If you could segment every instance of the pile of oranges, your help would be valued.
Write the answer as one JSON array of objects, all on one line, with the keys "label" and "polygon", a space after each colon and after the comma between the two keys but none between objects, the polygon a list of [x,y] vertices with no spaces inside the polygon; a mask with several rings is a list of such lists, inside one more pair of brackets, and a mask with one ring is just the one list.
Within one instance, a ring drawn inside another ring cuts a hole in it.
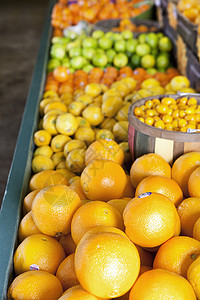
[{"label": "pile of oranges", "polygon": [[87,22],[94,23],[100,20],[110,19],[117,18],[127,18],[134,17],[144,12],[150,8],[150,4],[143,3],[137,7],[133,6],[137,3],[140,4],[140,0],[125,1],[121,0],[113,1],[107,1],[103,0],[99,1],[73,1],[61,0],[55,4],[52,12],[51,21],[52,26],[56,31],[56,35],[62,35],[62,30],[68,26],[77,24],[81,20],[86,20]]},{"label": "pile of oranges", "polygon": [[132,22],[131,21],[131,20],[127,18],[123,18],[125,19],[120,20],[119,25],[118,27],[113,27],[112,30],[113,31],[121,32],[125,30],[129,30],[133,32],[154,32],[158,29],[154,26],[149,27],[146,25],[137,25]]},{"label": "pile of oranges", "polygon": [[133,162],[128,175],[122,167],[124,155],[119,146],[113,151],[113,142],[108,140],[105,144],[95,142],[90,145],[90,152],[86,156],[86,166],[80,175],[68,179],[57,170],[42,171],[32,176],[29,185],[30,191],[24,199],[23,204],[23,212],[24,216],[20,223],[19,230],[19,244],[14,254],[14,268],[16,276],[8,289],[8,299],[48,299],[52,300],[77,299],[128,299],[132,300],[161,299],[169,298],[184,300],[200,298],[200,283],[199,279],[200,259],[200,193],[198,187],[200,183],[200,152],[191,152],[181,155],[171,166],[160,156],[154,153],[143,155]]},{"label": "pile of oranges", "polygon": [[198,0],[189,0],[191,1],[185,0],[179,0],[177,6],[178,10],[189,20],[193,23],[197,25],[199,25],[200,23],[200,1]]}]

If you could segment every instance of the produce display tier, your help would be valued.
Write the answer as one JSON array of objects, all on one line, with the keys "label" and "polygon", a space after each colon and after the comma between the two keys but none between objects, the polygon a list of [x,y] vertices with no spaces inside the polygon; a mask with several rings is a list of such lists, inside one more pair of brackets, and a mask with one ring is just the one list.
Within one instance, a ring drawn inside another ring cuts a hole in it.
[{"label": "produce display tier", "polygon": [[50,0],[45,21],[36,63],[29,92],[17,141],[11,167],[8,178],[0,214],[0,262],[1,266],[0,273],[0,300],[7,299],[7,289],[9,284],[12,279],[13,265],[13,254],[17,241],[17,235],[19,222],[21,215],[21,202],[27,190],[31,174],[31,161],[34,148],[33,138],[33,134],[37,127],[39,115],[39,104],[43,91],[45,81],[47,60],[52,32],[52,28],[50,23],[52,8],[56,1],[54,0]]}]

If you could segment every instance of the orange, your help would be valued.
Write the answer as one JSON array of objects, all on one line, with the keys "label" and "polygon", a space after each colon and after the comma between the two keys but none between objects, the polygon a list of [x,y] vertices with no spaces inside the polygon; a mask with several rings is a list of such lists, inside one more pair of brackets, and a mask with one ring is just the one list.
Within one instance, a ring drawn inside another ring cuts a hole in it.
[{"label": "orange", "polygon": [[40,190],[41,189],[35,189],[37,190],[33,190],[33,191],[28,193],[24,199],[23,202],[23,215],[24,215],[31,211],[33,201],[35,197]]},{"label": "orange", "polygon": [[128,238],[126,234],[121,230],[116,227],[108,226],[101,225],[99,226],[93,227],[87,231],[84,235],[84,237],[85,239],[87,235],[88,236],[95,234],[93,233],[108,232],[120,234],[125,237]]},{"label": "orange", "polygon": [[195,223],[200,216],[200,198],[195,197],[191,197],[183,200],[179,206],[177,207],[177,211],[179,215],[181,224],[181,233],[182,235],[186,235],[192,237],[193,235],[193,228],[195,224]]},{"label": "orange", "polygon": [[111,199],[113,200],[109,200],[107,203],[111,205],[117,209],[123,217],[123,212],[126,206],[130,200],[126,199]]},{"label": "orange", "polygon": [[73,189],[79,196],[81,200],[86,200],[87,198],[82,188],[80,178],[79,176],[76,176],[75,180],[71,183],[70,183],[69,187]]},{"label": "orange", "polygon": [[39,230],[43,233],[55,237],[60,235],[69,233],[70,231],[71,222],[73,215],[78,208],[81,204],[81,200],[76,192],[67,186],[63,185],[53,185],[41,190],[37,195],[34,200],[32,207],[32,216],[35,223]]},{"label": "orange", "polygon": [[78,279],[84,289],[98,297],[107,298],[113,298],[118,297],[128,292],[138,276],[140,267],[140,260],[138,252],[133,243],[131,243],[129,239],[120,234],[112,232],[101,232],[88,235],[86,234],[81,240],[77,246],[75,254],[75,268]]},{"label": "orange", "polygon": [[125,188],[126,182],[126,175],[123,169],[120,165],[115,162],[106,160],[94,160],[88,164],[83,171],[81,175],[81,183],[83,190],[87,197],[91,200],[100,200],[105,201],[121,197]]},{"label": "orange", "polygon": [[178,183],[182,190],[185,197],[188,197],[189,196],[188,189],[188,181],[190,176],[195,169],[200,166],[200,152],[190,152],[180,156],[180,157],[176,159],[172,167],[172,179],[173,179]]},{"label": "orange", "polygon": [[46,299],[51,300],[56,300],[62,295],[63,291],[62,286],[59,280],[53,275],[47,272],[43,271],[29,271],[22,274],[21,274],[14,279],[9,288],[8,293],[8,300],[17,299],[21,299],[42,300]]},{"label": "orange", "polygon": [[155,193],[146,193],[132,199],[127,205],[125,209],[123,214],[125,229],[126,233],[133,243],[143,247],[155,247],[160,245],[170,238],[174,235],[176,231],[177,213],[175,205],[165,196],[161,194]]},{"label": "orange", "polygon": [[151,268],[153,267],[142,265],[141,264],[139,276],[143,274],[143,273],[148,271],[153,269]]},{"label": "orange", "polygon": [[123,165],[122,164],[124,160],[124,155],[123,151],[117,143],[113,140],[103,139],[99,139],[92,143],[87,149],[85,155],[85,162],[87,166],[91,161],[99,159],[104,159],[113,161],[121,165]]},{"label": "orange", "polygon": [[32,216],[32,212],[31,211],[25,215],[21,221],[19,225],[18,233],[19,241],[20,242],[21,242],[27,237],[31,235],[41,233],[41,232],[36,226],[33,220]]},{"label": "orange", "polygon": [[66,257],[67,256],[75,252],[76,246],[76,245],[73,240],[71,236],[71,233],[69,233],[65,235],[61,235],[59,241],[59,242],[62,246],[65,252]]},{"label": "orange", "polygon": [[187,273],[187,278],[188,280],[191,284],[193,288],[198,299],[200,299],[200,276],[199,278],[200,270],[200,257],[198,257],[189,267]]},{"label": "orange", "polygon": [[125,188],[123,192],[122,197],[128,197],[133,198],[135,195],[135,190],[132,184],[130,176],[127,174],[126,175],[126,183]]},{"label": "orange", "polygon": [[159,155],[154,153],[150,153],[142,156],[136,159],[132,165],[130,172],[130,176],[133,185],[135,189],[139,183],[145,178],[151,175],[158,175],[165,176],[171,178],[171,168],[169,164]]},{"label": "orange", "polygon": [[21,243],[17,248],[14,254],[14,268],[17,275],[24,272],[31,270],[37,270],[46,271],[50,273],[55,274],[57,268],[62,261],[65,257],[64,251],[61,245],[53,238],[46,235],[40,234],[35,234],[28,237],[24,240]]},{"label": "orange", "polygon": [[69,71],[66,67],[62,66],[59,66],[55,68],[53,72],[53,75],[57,82],[58,81],[60,83],[61,83],[67,80],[69,76]]},{"label": "orange", "polygon": [[60,184],[64,185],[68,185],[68,180],[61,174],[57,171],[53,170],[44,170],[46,171],[42,171],[34,175],[33,176],[30,181],[29,185],[31,190],[42,189],[50,185]]},{"label": "orange", "polygon": [[58,268],[56,273],[56,277],[58,278],[62,285],[64,291],[71,287],[79,284],[75,271],[74,260],[75,255],[76,254],[72,253],[62,261]]},{"label": "orange", "polygon": [[178,236],[170,239],[160,246],[154,260],[153,267],[154,269],[159,268],[167,270],[178,274],[184,277],[186,277],[188,268],[190,265],[197,257],[200,253],[200,242],[190,237],[184,236]]},{"label": "orange", "polygon": [[182,200],[183,200],[183,194],[181,189],[177,183],[173,179],[163,176],[156,175],[152,175],[143,179],[138,185],[136,189],[135,196],[138,196],[143,193],[148,192],[152,192],[159,193],[168,197],[175,205],[175,206],[179,205]]},{"label": "orange", "polygon": [[143,273],[137,280],[130,291],[129,300],[155,300],[153,299],[160,300],[164,299],[191,300],[196,300],[196,297],[192,287],[188,281],[184,278],[174,273],[165,270],[159,269],[155,269]]},{"label": "orange", "polygon": [[199,188],[200,184],[200,167],[199,167],[195,169],[191,174],[188,181],[188,191],[190,196],[193,197],[200,197],[200,192]]},{"label": "orange", "polygon": [[97,226],[109,226],[116,227],[122,230],[124,229],[123,221],[122,217],[117,209],[111,205],[102,201],[93,201],[86,203],[79,208],[75,213],[72,219],[71,226],[71,234],[73,239],[76,244],[78,244],[83,235],[90,229]]},{"label": "orange", "polygon": [[193,238],[199,241],[200,241],[200,216],[195,223],[193,229]]},{"label": "orange", "polygon": [[75,300],[79,299],[82,300],[98,300],[102,299],[91,294],[85,290],[83,289],[81,285],[77,285],[75,286],[74,286],[65,291],[61,297],[60,296],[59,300],[68,300],[66,299]]},{"label": "orange", "polygon": [[153,254],[150,252],[149,252],[141,247],[137,245],[135,245],[139,253],[141,262],[141,266],[147,266],[152,267],[153,265]]}]

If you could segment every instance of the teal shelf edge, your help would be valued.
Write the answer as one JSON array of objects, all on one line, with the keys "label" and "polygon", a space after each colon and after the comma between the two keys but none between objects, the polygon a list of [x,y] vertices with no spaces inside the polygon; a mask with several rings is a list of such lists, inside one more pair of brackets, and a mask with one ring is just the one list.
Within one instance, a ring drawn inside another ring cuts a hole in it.
[{"label": "teal shelf edge", "polygon": [[4,300],[7,299],[7,289],[12,279],[13,267],[13,255],[17,241],[17,235],[21,212],[21,205],[23,198],[27,192],[29,180],[31,175],[31,162],[33,150],[34,149],[33,136],[34,132],[37,128],[39,116],[39,103],[43,93],[46,73],[46,68],[48,57],[52,31],[51,22],[51,13],[56,0],[50,0],[48,6],[47,10],[37,58],[28,95],[19,132],[14,154],[10,170],[4,195],[0,213],[0,300]]}]

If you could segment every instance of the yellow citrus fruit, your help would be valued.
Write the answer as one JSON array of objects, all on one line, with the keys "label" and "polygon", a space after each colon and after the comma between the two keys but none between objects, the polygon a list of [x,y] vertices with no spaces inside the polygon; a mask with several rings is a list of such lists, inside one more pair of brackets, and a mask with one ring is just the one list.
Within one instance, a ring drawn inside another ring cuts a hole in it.
[{"label": "yellow citrus fruit", "polygon": [[191,152],[184,154],[177,158],[172,166],[172,179],[173,179],[178,183],[182,190],[185,197],[188,197],[189,196],[188,189],[188,181],[190,176],[194,170],[198,167],[200,167],[200,152]]},{"label": "yellow citrus fruit", "polygon": [[92,97],[96,97],[101,94],[102,90],[102,88],[100,84],[96,83],[89,83],[91,84],[87,84],[85,88],[85,92],[87,96],[88,95]]},{"label": "yellow citrus fruit", "polygon": [[87,146],[91,144],[95,139],[95,133],[93,129],[89,127],[85,126],[81,127],[79,127],[76,132],[75,135],[75,139],[77,139],[83,141]]},{"label": "yellow citrus fruit", "polygon": [[53,151],[50,146],[41,146],[37,148],[36,149],[33,154],[34,156],[34,157],[38,155],[41,155],[46,156],[50,158],[52,156],[53,152]]},{"label": "yellow citrus fruit", "polygon": [[19,225],[18,233],[19,241],[20,242],[21,242],[27,237],[31,235],[41,233],[41,232],[36,226],[33,220],[32,216],[32,212],[30,211],[24,216]]},{"label": "yellow citrus fruit", "polygon": [[36,173],[46,170],[54,170],[55,166],[53,160],[50,158],[46,156],[40,155],[35,156],[32,160],[32,164],[31,164],[33,172]]},{"label": "yellow citrus fruit", "polygon": [[93,160],[86,166],[81,175],[81,183],[83,190],[87,197],[91,200],[100,200],[105,201],[118,198],[122,196],[126,183],[126,175],[122,167],[118,164],[112,161],[106,160]]},{"label": "yellow citrus fruit", "polygon": [[134,187],[135,189],[139,183],[145,178],[151,175],[158,175],[165,176],[171,178],[171,168],[169,164],[159,155],[154,153],[150,153],[142,156],[136,159],[133,163],[131,167],[130,174],[131,180]]},{"label": "yellow citrus fruit", "polygon": [[64,113],[60,115],[56,118],[56,128],[59,133],[62,134],[69,136],[73,135],[76,131],[78,127],[78,123],[75,116],[70,113]]},{"label": "yellow citrus fruit", "polygon": [[56,170],[56,171],[64,176],[68,181],[72,178],[76,176],[76,174],[65,168],[60,168]]},{"label": "yellow citrus fruit", "polygon": [[65,257],[64,251],[61,245],[53,238],[43,234],[35,234],[28,237],[21,242],[17,248],[14,254],[14,269],[16,274],[18,275],[21,273],[31,270],[37,270],[46,271],[50,273],[55,274],[56,271],[59,265]]},{"label": "yellow citrus fruit", "polygon": [[192,237],[193,235],[193,228],[195,223],[199,217],[200,215],[200,198],[196,197],[191,197],[183,200],[177,208],[178,213],[180,218],[181,226],[181,233],[182,235],[186,235]]},{"label": "yellow citrus fruit", "polygon": [[75,191],[68,187],[63,185],[53,185],[41,190],[37,195],[34,200],[32,207],[32,216],[34,221],[36,225],[42,233],[52,236],[58,236],[62,234],[66,234],[70,232],[70,228],[71,222],[73,215],[78,208],[81,204],[81,201],[78,195]]},{"label": "yellow citrus fruit", "polygon": [[71,287],[79,284],[75,271],[74,260],[75,255],[76,254],[72,253],[62,261],[58,268],[56,273],[56,277],[58,278],[62,285],[64,291]]},{"label": "yellow citrus fruit", "polygon": [[177,183],[173,179],[163,176],[156,175],[152,175],[143,179],[138,185],[135,192],[135,196],[138,196],[143,193],[148,192],[152,192],[159,193],[168,197],[175,205],[176,206],[180,204],[180,203],[183,199],[183,194],[181,189]]},{"label": "yellow citrus fruit", "polygon": [[66,257],[67,256],[75,252],[76,246],[76,245],[73,240],[71,236],[71,233],[69,233],[65,235],[61,235],[59,241],[59,242],[62,246],[65,252]]},{"label": "yellow citrus fruit", "polygon": [[122,195],[123,199],[124,197],[133,198],[135,195],[135,190],[132,184],[130,176],[127,173],[126,175],[126,183],[125,188]]},{"label": "yellow citrus fruit", "polygon": [[113,298],[118,297],[126,293],[131,287],[135,281],[139,273],[140,265],[140,260],[138,252],[134,244],[130,242],[128,238],[121,235],[121,234],[110,232],[100,232],[89,235],[86,234],[81,240],[77,246],[75,254],[75,268],[78,279],[84,289],[98,297],[107,298]]},{"label": "yellow citrus fruit", "polygon": [[193,229],[193,238],[199,241],[200,241],[200,216],[195,223]]},{"label": "yellow citrus fruit", "polygon": [[39,130],[35,132],[34,135],[34,141],[35,145],[39,147],[40,146],[48,146],[51,140],[51,134],[45,130]]},{"label": "yellow citrus fruit", "polygon": [[200,167],[199,167],[195,169],[191,174],[188,181],[188,191],[190,196],[193,197],[200,197],[200,193],[199,189],[200,183]]},{"label": "yellow citrus fruit", "polygon": [[155,247],[160,245],[170,238],[175,234],[176,228],[177,218],[177,213],[175,205],[165,196],[161,194],[155,193],[144,193],[139,196],[132,199],[127,205],[125,209],[123,214],[125,229],[126,233],[132,242],[142,247]]},{"label": "yellow citrus fruit", "polygon": [[59,184],[64,185],[68,185],[68,180],[61,174],[57,171],[53,170],[49,170],[45,171],[42,171],[32,176],[31,180],[30,181],[29,186],[31,190],[42,189],[49,186],[50,185],[54,185]]},{"label": "yellow citrus fruit", "polygon": [[123,217],[123,212],[125,208],[129,201],[130,200],[124,199],[111,199],[113,200],[109,200],[107,203],[111,205],[117,209]]},{"label": "yellow citrus fruit", "polygon": [[42,300],[46,299],[51,300],[56,300],[62,295],[63,291],[62,286],[59,280],[55,276],[48,272],[42,271],[29,271],[21,274],[14,279],[9,288],[8,293],[8,300],[17,299],[23,299]]},{"label": "yellow citrus fruit", "polygon": [[184,277],[186,277],[187,273],[187,271],[192,262],[200,255],[200,242],[196,240],[193,238],[186,236],[177,236],[170,239],[160,246],[154,260],[153,267],[155,269],[159,268],[167,270],[178,274]]},{"label": "yellow citrus fruit", "polygon": [[160,269],[154,269],[149,271],[145,272],[138,278],[136,282],[131,289],[129,297],[129,300],[152,300],[173,299],[186,300],[190,299],[191,300],[195,300],[196,298],[194,291],[190,283],[183,277],[169,271]]},{"label": "yellow citrus fruit", "polygon": [[87,198],[83,190],[81,185],[81,181],[79,176],[77,176],[76,179],[77,180],[75,180],[71,183],[70,183],[69,187],[75,191],[79,196],[81,200],[87,200]]},{"label": "yellow citrus fruit", "polygon": [[89,106],[85,108],[82,113],[83,118],[84,118],[93,126],[97,126],[103,121],[104,117],[101,111],[101,108],[97,106]]},{"label": "yellow citrus fruit", "polygon": [[23,215],[25,215],[29,212],[31,211],[32,205],[33,202],[35,197],[40,190],[41,189],[36,189],[28,193],[25,197],[23,201]]},{"label": "yellow citrus fruit", "polygon": [[90,229],[93,227],[100,226],[109,226],[116,227],[122,230],[124,229],[123,221],[122,217],[117,209],[111,205],[102,201],[91,201],[87,203],[86,203],[79,208],[74,215],[72,219],[71,226],[71,234],[73,239],[76,244],[78,244],[83,235]]},{"label": "yellow citrus fruit", "polygon": [[173,91],[176,92],[184,88],[188,88],[190,87],[190,83],[189,79],[184,76],[176,76],[170,81],[170,85]]},{"label": "yellow citrus fruit", "polygon": [[197,258],[197,259],[193,261],[191,265],[189,267],[187,273],[187,278],[191,285],[192,285],[198,300],[200,297],[200,280],[199,276],[200,272],[200,257]]},{"label": "yellow citrus fruit", "polygon": [[87,149],[85,155],[85,162],[87,166],[92,160],[101,159],[110,160],[122,165],[124,159],[124,155],[123,152],[120,147],[114,140],[100,139],[90,144],[90,145]]},{"label": "yellow citrus fruit", "polygon": [[68,136],[63,134],[58,134],[52,138],[51,143],[51,147],[54,152],[57,152],[64,151],[64,147],[66,143],[70,141],[72,139]]},{"label": "yellow citrus fruit", "polygon": [[83,288],[81,285],[77,285],[75,286],[74,286],[65,291],[61,297],[60,296],[59,300],[69,300],[67,299],[74,300],[78,300],[76,299],[85,300],[102,300],[104,299],[95,296],[91,294],[85,290]]}]

